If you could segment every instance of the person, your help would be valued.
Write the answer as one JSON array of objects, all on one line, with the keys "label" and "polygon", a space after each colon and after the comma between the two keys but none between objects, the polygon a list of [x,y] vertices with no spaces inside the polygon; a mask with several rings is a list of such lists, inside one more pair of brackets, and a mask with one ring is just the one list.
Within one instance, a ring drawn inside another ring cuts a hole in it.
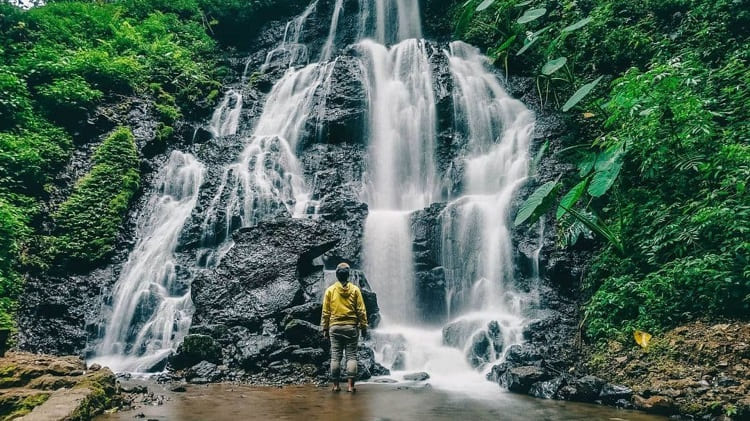
[{"label": "person", "polygon": [[324,337],[330,340],[331,361],[330,366],[334,392],[340,392],[339,384],[341,373],[341,367],[342,353],[345,354],[346,362],[345,366],[348,385],[348,392],[353,393],[357,391],[354,385],[357,372],[357,349],[360,330],[364,337],[368,328],[366,310],[360,289],[355,285],[349,282],[350,266],[346,263],[340,263],[336,269],[337,282],[327,288],[324,295],[321,322]]}]

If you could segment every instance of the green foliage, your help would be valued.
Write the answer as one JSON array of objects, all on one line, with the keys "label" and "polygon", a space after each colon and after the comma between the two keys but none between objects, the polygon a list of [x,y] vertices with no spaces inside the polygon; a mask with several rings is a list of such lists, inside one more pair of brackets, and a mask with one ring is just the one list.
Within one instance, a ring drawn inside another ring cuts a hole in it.
[{"label": "green foliage", "polygon": [[140,182],[139,163],[135,142],[132,134],[128,128],[119,128],[106,139],[96,150],[93,157],[94,165],[90,172],[76,183],[73,193],[60,207],[54,216],[59,231],[58,247],[63,259],[78,263],[96,263],[110,254],[131,199],[137,190]]},{"label": "green foliage", "polygon": [[520,206],[514,222],[516,226],[528,221],[532,223],[536,222],[552,205],[556,193],[560,186],[558,182],[554,181],[550,181],[537,188]]},{"label": "green foliage", "polygon": [[61,113],[65,114],[83,109],[84,111],[92,108],[103,96],[102,92],[93,88],[86,80],[79,76],[74,76],[69,79],[60,79],[50,83],[38,87],[38,101],[50,114]]},{"label": "green foliage", "polygon": [[602,75],[595,80],[580,87],[566,102],[562,107],[562,111],[568,111],[577,104],[592,91],[601,80]]},{"label": "green foliage", "polygon": [[[72,133],[81,133],[80,122],[99,105],[119,101],[122,94],[153,98],[155,113],[159,121],[156,142],[164,146],[174,138],[174,127],[183,116],[199,116],[206,113],[217,99],[218,89],[217,45],[211,36],[211,25],[199,3],[191,0],[165,1],[128,0],[109,2],[76,1],[54,2],[25,11],[0,0],[0,235],[0,325],[7,325],[22,287],[23,273],[34,272],[40,276],[60,263],[100,263],[109,253],[129,202],[138,185],[138,162],[131,136],[120,130],[106,141],[95,154],[93,169],[75,187],[73,193],[57,210],[45,204],[58,187],[53,181],[69,159],[73,150]],[[78,135],[76,142],[85,143],[91,139]]]},{"label": "green foliage", "polygon": [[[709,316],[750,318],[750,195],[746,189],[750,176],[750,78],[749,59],[750,11],[744,3],[731,0],[604,0],[595,2],[494,0],[478,13],[472,0],[454,17],[457,35],[485,49],[508,72],[535,77],[542,104],[567,111],[575,145],[563,144],[559,157],[577,166],[577,174],[560,180],[567,190],[556,210],[559,243],[569,245],[593,232],[606,241],[593,260],[585,285],[592,302],[587,306],[587,332],[596,339],[629,334],[637,328],[656,332],[687,320]],[[548,11],[537,19],[522,18],[542,6]],[[599,81],[603,78],[613,82],[582,85],[579,80]]]}]

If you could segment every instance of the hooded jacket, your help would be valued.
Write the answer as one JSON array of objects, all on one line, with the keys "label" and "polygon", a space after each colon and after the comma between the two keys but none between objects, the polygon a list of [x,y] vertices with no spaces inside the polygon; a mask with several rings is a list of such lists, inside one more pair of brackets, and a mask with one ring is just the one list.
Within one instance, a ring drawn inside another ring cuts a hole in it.
[{"label": "hooded jacket", "polygon": [[362,329],[367,329],[367,317],[366,310],[360,288],[350,282],[345,285],[338,281],[326,289],[323,301],[321,324],[323,330],[327,331],[330,326],[339,325],[355,325]]}]

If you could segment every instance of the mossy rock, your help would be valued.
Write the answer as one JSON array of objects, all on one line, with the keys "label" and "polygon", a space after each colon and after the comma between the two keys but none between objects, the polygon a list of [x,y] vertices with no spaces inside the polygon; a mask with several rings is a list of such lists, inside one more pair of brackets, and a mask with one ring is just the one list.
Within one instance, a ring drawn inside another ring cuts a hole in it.
[{"label": "mossy rock", "polygon": [[174,355],[170,359],[169,364],[172,369],[178,370],[190,367],[204,360],[212,363],[219,364],[221,360],[222,354],[221,347],[215,342],[213,338],[207,335],[197,334],[192,334],[186,336]]}]

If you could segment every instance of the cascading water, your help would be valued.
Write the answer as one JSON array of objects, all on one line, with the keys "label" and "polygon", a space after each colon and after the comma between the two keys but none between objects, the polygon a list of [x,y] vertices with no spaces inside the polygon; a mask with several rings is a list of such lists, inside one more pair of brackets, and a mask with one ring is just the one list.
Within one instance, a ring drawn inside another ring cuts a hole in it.
[{"label": "cascading water", "polygon": [[188,279],[179,279],[174,255],[180,232],[195,206],[204,171],[204,166],[190,154],[174,151],[159,175],[156,192],[150,198],[144,212],[139,218],[137,224],[137,243],[129,256],[115,285],[111,305],[104,329],[104,335],[93,360],[118,371],[142,372],[150,369],[165,358],[181,340],[190,324],[192,309]]},{"label": "cascading water", "polygon": [[[535,120],[531,112],[505,92],[477,49],[456,41],[444,53],[453,82],[454,134],[467,140],[461,150],[464,172],[459,196],[445,197],[449,174],[438,169],[438,120],[431,58],[441,53],[423,39],[418,2],[403,0],[359,0],[359,34],[347,58],[359,59],[368,101],[366,132],[368,144],[366,168],[361,197],[369,206],[363,237],[363,264],[370,283],[378,295],[383,323],[374,336],[378,358],[396,372],[428,370],[436,386],[465,388],[468,381],[473,391],[485,383],[480,371],[501,357],[507,346],[520,341],[525,297],[513,288],[513,252],[508,225],[510,205],[514,194],[527,175],[529,141]],[[281,43],[267,54],[261,72],[286,69],[268,94],[262,113],[250,131],[237,133],[243,104],[241,89],[229,90],[213,116],[209,130],[217,137],[237,134],[245,146],[235,161],[223,169],[216,191],[202,217],[201,247],[195,261],[198,267],[215,267],[232,244],[231,232],[280,214],[296,217],[311,216],[317,209],[296,154],[298,145],[311,135],[309,122],[319,118],[332,86],[341,23],[347,18],[343,0],[334,1],[326,37],[316,62],[308,63],[310,52],[301,40],[305,23],[319,5],[313,1],[302,14],[287,23]],[[195,204],[200,178],[188,195],[177,196],[163,186],[155,196],[153,209],[139,230],[139,240],[115,287],[112,309],[97,358],[123,370],[140,371],[162,360],[181,339],[190,323],[189,283],[175,294],[174,252],[178,235]],[[445,203],[438,217],[440,235],[438,259],[445,273],[445,328],[425,325],[425,314],[419,314],[411,221],[414,213],[434,203]],[[164,172],[165,185],[177,184],[175,167],[201,169],[193,157],[175,152]],[[185,206],[160,211],[159,199],[168,196]],[[161,268],[155,275],[146,269]]]}]

